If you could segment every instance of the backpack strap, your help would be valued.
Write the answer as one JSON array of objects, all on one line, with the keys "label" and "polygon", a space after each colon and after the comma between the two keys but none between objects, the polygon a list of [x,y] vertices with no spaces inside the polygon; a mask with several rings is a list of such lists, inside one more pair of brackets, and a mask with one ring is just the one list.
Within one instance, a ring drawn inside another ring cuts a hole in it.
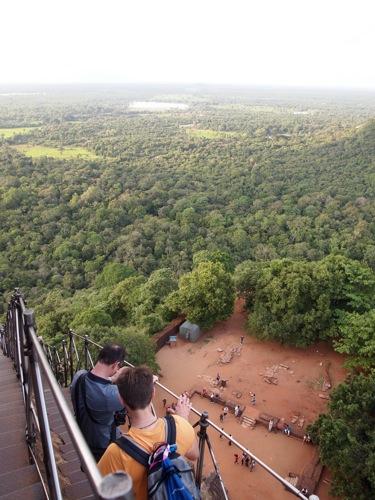
[{"label": "backpack strap", "polygon": [[127,436],[123,435],[114,442],[116,444],[128,455],[142,465],[148,469],[149,465],[149,459],[150,455],[140,446],[133,440]]},{"label": "backpack strap", "polygon": [[174,418],[172,415],[168,414],[164,419],[165,424],[166,428],[166,439],[167,443],[171,445],[176,443],[176,426]]},{"label": "backpack strap", "polygon": [[[87,403],[86,390],[86,377],[89,372],[84,372],[86,373],[81,374],[76,383],[75,387],[76,419],[79,426],[81,417],[79,407],[79,390],[81,390],[83,403],[87,414],[91,420],[94,424],[101,425],[93,416],[89,408]],[[111,426],[111,430],[110,441],[113,442],[116,440],[116,426],[114,420]]]},{"label": "backpack strap", "polygon": [[[75,413],[76,419],[78,424],[80,424],[80,419],[81,417],[79,407],[79,391],[83,381],[83,383],[84,383],[87,372],[86,373],[82,373],[78,379],[75,385]],[[85,389],[82,390],[82,387],[81,390],[86,410],[87,410]],[[90,417],[91,419],[91,415],[88,413]]]},{"label": "backpack strap", "polygon": [[[147,468],[149,467],[149,459],[151,455],[147,452],[131,438],[125,435],[124,435],[113,442],[116,444],[127,454],[132,458],[142,465]],[[176,428],[175,421],[172,415],[167,415],[164,419],[166,430],[166,439],[168,444],[175,444],[176,440]]]}]

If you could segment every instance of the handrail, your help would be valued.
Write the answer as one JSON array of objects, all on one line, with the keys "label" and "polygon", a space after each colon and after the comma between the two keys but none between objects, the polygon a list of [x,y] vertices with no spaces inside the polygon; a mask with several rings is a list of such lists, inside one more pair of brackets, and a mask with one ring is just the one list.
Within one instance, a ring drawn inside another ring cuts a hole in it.
[{"label": "handrail", "polygon": [[[112,492],[116,491],[116,498],[126,500],[133,500],[132,481],[128,473],[112,474],[107,478],[102,477],[92,454],[73,416],[61,391],[60,387],[37,336],[33,311],[26,309],[23,297],[17,289],[8,310],[6,328],[0,329],[1,345],[9,345],[13,354],[13,360],[21,385],[25,405],[26,423],[26,434],[31,453],[31,458],[35,459],[36,426],[41,438],[44,464],[50,498],[54,500],[62,500],[62,497],[54,454],[41,376],[41,371],[43,371],[79,457],[95,497],[104,500],[114,497]],[[36,413],[33,404],[33,399],[35,399]]]},{"label": "handrail", "polygon": [[[208,419],[208,412],[200,412],[193,407],[191,409],[194,413],[200,417],[200,421],[195,424],[195,426],[202,422],[206,421],[208,425],[224,436],[234,444],[240,449],[247,454],[252,458],[262,467],[268,472],[276,479],[283,484],[285,488],[295,495],[303,500],[307,500],[307,498],[295,487],[276,472],[231,436],[230,436],[213,422]],[[156,386],[157,385],[172,396],[178,399],[178,396],[170,390],[158,382],[156,382]],[[200,457],[198,459],[198,468],[199,464]]]}]

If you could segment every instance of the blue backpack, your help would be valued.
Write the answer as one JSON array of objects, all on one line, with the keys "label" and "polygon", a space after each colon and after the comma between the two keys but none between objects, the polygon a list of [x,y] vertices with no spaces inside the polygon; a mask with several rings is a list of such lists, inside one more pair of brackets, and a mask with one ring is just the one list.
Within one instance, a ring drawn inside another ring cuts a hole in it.
[{"label": "blue backpack", "polygon": [[148,486],[148,495],[150,499],[157,500],[196,500],[200,499],[199,491],[196,485],[193,470],[182,456],[176,452],[177,448],[176,441],[176,427],[174,418],[169,414],[164,420],[166,428],[166,442],[156,444],[152,454],[148,453],[132,439],[127,436],[122,436],[114,442],[122,448],[125,453],[147,468]]}]

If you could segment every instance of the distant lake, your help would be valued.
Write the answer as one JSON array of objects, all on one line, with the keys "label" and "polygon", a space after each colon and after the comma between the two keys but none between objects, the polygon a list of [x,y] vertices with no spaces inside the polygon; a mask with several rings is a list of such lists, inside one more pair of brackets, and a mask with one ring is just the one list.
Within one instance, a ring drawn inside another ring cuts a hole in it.
[{"label": "distant lake", "polygon": [[169,102],[158,102],[148,101],[150,102],[144,101],[135,101],[129,105],[130,108],[155,109],[188,109],[188,104]]}]

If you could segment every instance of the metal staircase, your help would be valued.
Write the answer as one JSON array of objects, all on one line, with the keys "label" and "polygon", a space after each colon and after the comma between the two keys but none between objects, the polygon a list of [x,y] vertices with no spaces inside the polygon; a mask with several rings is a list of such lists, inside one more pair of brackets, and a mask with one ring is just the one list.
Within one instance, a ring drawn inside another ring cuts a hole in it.
[{"label": "metal staircase", "polygon": [[25,437],[25,430],[26,424],[24,406],[20,384],[13,367],[12,361],[0,353],[0,499],[23,499],[28,497],[37,500],[46,498],[42,484],[35,465],[31,463],[29,450]]},{"label": "metal staircase", "polygon": [[[89,482],[86,476],[81,470],[81,462],[75,448],[52,393],[46,381],[43,381],[45,398],[49,423],[50,423],[50,430],[53,437],[57,466],[63,498],[67,500],[71,500],[94,499],[95,497]],[[72,409],[69,388],[63,388],[62,392],[68,405]]]}]

